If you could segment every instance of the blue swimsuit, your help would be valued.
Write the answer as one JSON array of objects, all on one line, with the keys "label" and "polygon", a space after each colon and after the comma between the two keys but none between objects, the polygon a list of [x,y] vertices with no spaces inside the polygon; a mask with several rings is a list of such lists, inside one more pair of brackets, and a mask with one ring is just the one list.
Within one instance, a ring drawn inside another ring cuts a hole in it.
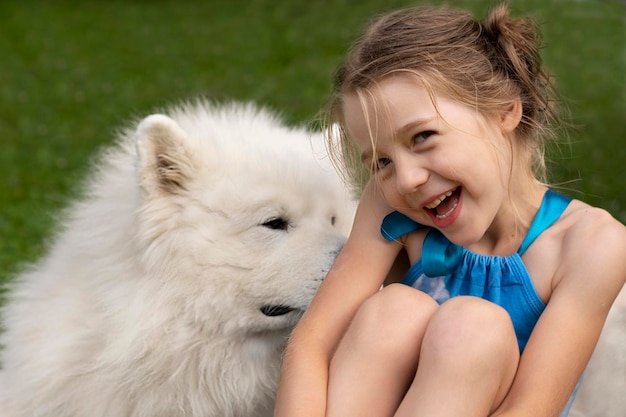
[{"label": "blue swimsuit", "polygon": [[[450,242],[436,229],[429,229],[423,244],[422,258],[412,265],[401,282],[429,294],[440,304],[452,297],[460,295],[476,296],[493,302],[504,308],[511,317],[521,353],[523,351],[533,329],[546,306],[536,292],[530,276],[522,260],[521,256],[542,232],[552,225],[566,209],[571,199],[548,189],[526,236],[517,253],[507,256],[494,256],[477,254]],[[382,235],[388,240],[395,240],[408,233],[425,227],[400,213],[395,211],[384,218],[381,228]],[[566,417],[574,396],[573,394],[561,417]]]}]

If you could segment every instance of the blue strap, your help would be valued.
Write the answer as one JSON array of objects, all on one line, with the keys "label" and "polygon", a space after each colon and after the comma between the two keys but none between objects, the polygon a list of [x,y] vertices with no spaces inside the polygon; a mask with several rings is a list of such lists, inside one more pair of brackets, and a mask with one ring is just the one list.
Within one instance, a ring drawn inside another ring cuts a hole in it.
[{"label": "blue strap", "polygon": [[543,200],[526,236],[518,250],[518,254],[522,255],[541,233],[551,226],[562,214],[570,203],[572,199],[549,189],[544,195]]},{"label": "blue strap", "polygon": [[[424,272],[427,276],[432,277],[447,275],[457,267],[463,252],[462,246],[453,245],[442,233],[435,229],[430,229],[425,238],[422,251],[422,265]],[[381,233],[383,237],[389,241],[393,241],[406,234],[418,229],[426,227],[416,222],[407,216],[395,211],[385,217],[381,226]]]},{"label": "blue strap", "polygon": [[393,241],[396,240],[402,236],[420,228],[424,228],[426,227],[416,222],[407,216],[397,211],[394,211],[385,217],[381,225],[381,233],[384,238],[389,241]]}]

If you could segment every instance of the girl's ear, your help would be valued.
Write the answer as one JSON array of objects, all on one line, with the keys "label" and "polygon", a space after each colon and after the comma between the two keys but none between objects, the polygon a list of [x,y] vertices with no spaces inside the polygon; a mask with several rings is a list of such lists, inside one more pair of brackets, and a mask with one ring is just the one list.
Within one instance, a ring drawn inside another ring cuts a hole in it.
[{"label": "girl's ear", "polygon": [[521,120],[522,116],[522,104],[520,99],[516,99],[510,107],[506,111],[501,114],[500,119],[500,124],[502,132],[506,134],[514,131],[519,124]]}]

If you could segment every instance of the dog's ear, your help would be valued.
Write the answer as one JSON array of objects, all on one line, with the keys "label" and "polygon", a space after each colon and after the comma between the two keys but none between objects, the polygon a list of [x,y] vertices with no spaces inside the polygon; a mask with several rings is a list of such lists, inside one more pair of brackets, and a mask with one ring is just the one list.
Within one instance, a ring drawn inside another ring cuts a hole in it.
[{"label": "dog's ear", "polygon": [[187,137],[187,133],[172,119],[163,115],[156,114],[147,117],[140,123],[135,134],[139,168],[140,182],[143,189],[149,193],[160,191],[176,194],[187,189],[187,185],[194,173],[194,164],[193,151],[190,147],[190,142]]}]

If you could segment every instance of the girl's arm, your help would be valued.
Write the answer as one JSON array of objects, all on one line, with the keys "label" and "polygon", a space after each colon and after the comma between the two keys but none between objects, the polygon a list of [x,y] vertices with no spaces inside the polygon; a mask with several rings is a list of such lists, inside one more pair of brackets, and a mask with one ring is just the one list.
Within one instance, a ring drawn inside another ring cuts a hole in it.
[{"label": "girl's arm", "polygon": [[310,306],[290,338],[284,357],[276,403],[275,417],[324,417],[326,409],[326,395],[330,359],[340,339],[363,301],[378,291],[401,248],[401,244],[385,241],[380,234],[380,227],[383,217],[391,211],[378,191],[374,181],[370,181],[361,198],[350,237],[312,301]]},{"label": "girl's arm", "polygon": [[626,280],[626,258],[623,253],[626,246],[626,228],[602,210],[585,206],[578,210],[559,247],[561,253],[553,282],[554,288],[549,301],[532,334],[521,359],[517,374],[508,396],[493,416],[503,417],[524,416],[548,417],[559,416],[586,366],[595,346],[610,308]]}]

